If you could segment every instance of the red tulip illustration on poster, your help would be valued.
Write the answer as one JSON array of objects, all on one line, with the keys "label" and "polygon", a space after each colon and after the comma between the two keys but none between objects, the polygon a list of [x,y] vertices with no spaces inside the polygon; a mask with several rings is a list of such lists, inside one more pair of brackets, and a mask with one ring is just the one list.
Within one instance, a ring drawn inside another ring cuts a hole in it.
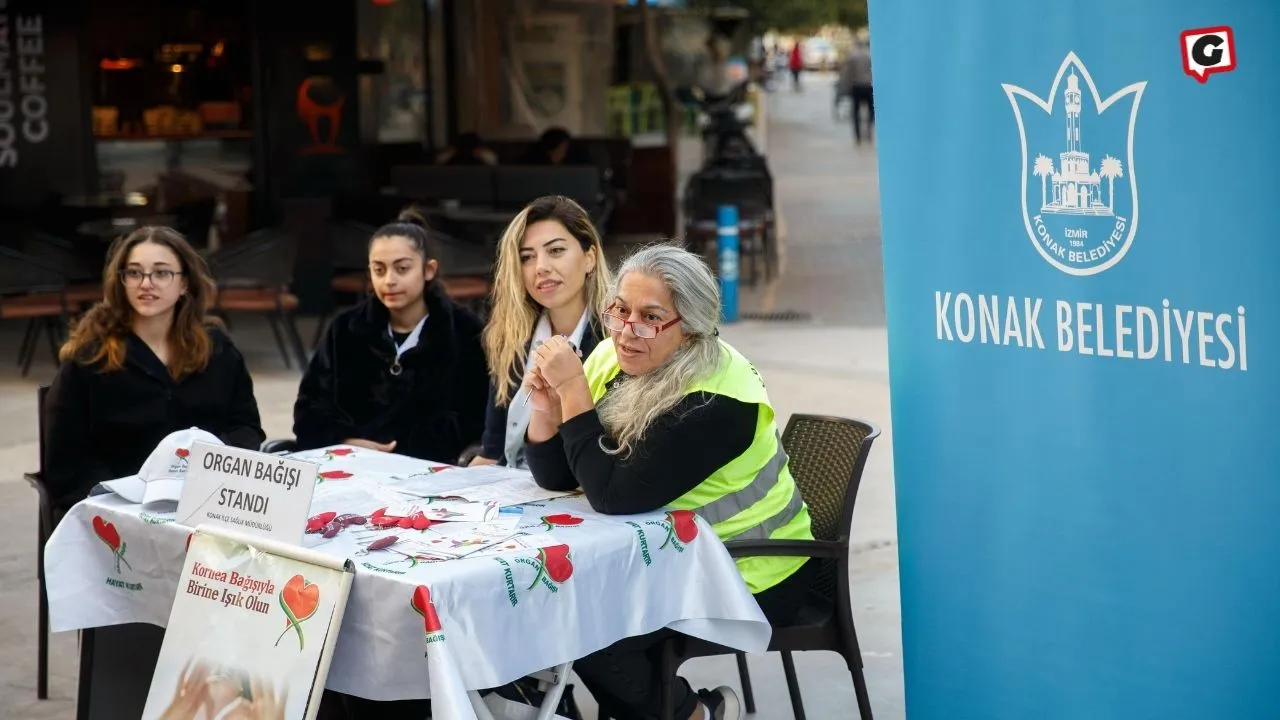
[{"label": "red tulip illustration on poster", "polygon": [[668,536],[659,549],[663,549],[669,544],[679,551],[683,551],[683,546],[692,542],[698,536],[698,529],[695,512],[689,510],[675,510],[667,513]]},{"label": "red tulip illustration on poster", "polygon": [[551,515],[543,516],[542,520],[545,527],[549,531],[556,527],[572,527],[580,525],[584,522],[583,518],[575,516],[571,514],[563,513]]},{"label": "red tulip illustration on poster", "polygon": [[122,540],[117,529],[113,523],[106,521],[100,516],[94,516],[92,520],[92,526],[95,534],[109,547],[113,554],[115,574],[120,574],[122,562],[126,567],[132,568],[124,557],[127,545]]},{"label": "red tulip illustration on poster", "polygon": [[414,590],[411,603],[412,608],[424,618],[424,629],[427,634],[439,632],[442,627],[428,587],[419,584]]},{"label": "red tulip illustration on poster", "polygon": [[319,586],[306,580],[301,574],[295,574],[284,586],[279,593],[279,602],[286,616],[286,626],[274,645],[277,646],[290,629],[294,629],[298,635],[300,652],[305,646],[304,634],[301,624],[314,615],[319,605],[320,593]]}]

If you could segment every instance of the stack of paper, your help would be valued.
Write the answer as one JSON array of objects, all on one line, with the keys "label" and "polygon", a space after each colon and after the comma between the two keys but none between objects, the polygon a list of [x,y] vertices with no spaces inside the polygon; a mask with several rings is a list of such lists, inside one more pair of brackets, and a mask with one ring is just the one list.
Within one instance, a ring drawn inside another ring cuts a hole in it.
[{"label": "stack of paper", "polygon": [[425,498],[458,498],[479,503],[495,503],[502,508],[576,494],[577,491],[561,491],[547,490],[537,486],[530,472],[497,466],[476,466],[463,468],[454,468],[412,478],[394,478],[383,482],[384,486],[399,492]]}]

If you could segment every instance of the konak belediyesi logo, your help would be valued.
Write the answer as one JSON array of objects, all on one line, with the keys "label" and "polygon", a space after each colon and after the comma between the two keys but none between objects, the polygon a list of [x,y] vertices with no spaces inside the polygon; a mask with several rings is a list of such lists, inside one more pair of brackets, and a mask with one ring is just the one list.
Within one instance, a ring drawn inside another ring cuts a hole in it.
[{"label": "konak belediyesi logo", "polygon": [[1138,227],[1139,197],[1133,138],[1145,81],[1130,83],[1103,100],[1090,73],[1073,51],[1062,62],[1045,98],[1012,84],[1001,85],[1011,103],[1019,132],[1022,153],[1020,179],[1022,215],[1028,238],[1041,257],[1054,267],[1069,275],[1086,276],[1101,273],[1120,262],[1132,246]]}]

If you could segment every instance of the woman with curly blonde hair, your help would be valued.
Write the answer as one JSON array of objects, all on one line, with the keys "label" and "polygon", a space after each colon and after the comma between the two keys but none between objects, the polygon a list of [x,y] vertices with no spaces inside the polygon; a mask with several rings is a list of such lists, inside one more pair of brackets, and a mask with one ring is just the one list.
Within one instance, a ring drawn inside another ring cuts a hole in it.
[{"label": "woman with curly blonde hair", "polygon": [[470,465],[503,463],[513,467],[525,467],[523,446],[530,411],[523,397],[516,397],[530,352],[553,336],[564,336],[585,358],[604,336],[598,316],[611,279],[598,234],[588,214],[577,202],[562,196],[544,196],[533,201],[512,219],[499,242],[491,313],[483,337],[491,381],[489,404],[481,449]]},{"label": "woman with curly blonde hair", "polygon": [[216,318],[206,315],[216,289],[203,259],[179,233],[168,227],[147,227],[137,229],[113,245],[103,272],[104,297],[78,321],[60,352],[62,363],[48,393],[45,406],[48,431],[45,456],[46,482],[57,507],[63,511],[84,497],[96,483],[135,474],[149,455],[169,433],[197,426],[232,446],[257,449],[264,438],[251,380],[243,359]]}]

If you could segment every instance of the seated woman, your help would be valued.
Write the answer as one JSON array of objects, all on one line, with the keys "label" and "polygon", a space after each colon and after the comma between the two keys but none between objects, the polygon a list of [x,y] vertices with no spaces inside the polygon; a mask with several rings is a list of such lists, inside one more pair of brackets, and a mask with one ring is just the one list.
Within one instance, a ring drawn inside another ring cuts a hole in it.
[{"label": "seated woman", "polygon": [[529,351],[554,335],[564,335],[586,358],[603,336],[597,315],[608,288],[609,275],[599,237],[586,211],[573,200],[560,196],[547,196],[533,201],[512,220],[499,242],[492,307],[483,338],[491,379],[488,409],[481,449],[470,465],[503,463],[513,467],[525,468],[523,447],[530,410],[522,395],[515,401],[525,371]]},{"label": "seated woman", "polygon": [[521,157],[517,165],[592,165],[591,153],[576,143],[568,131],[561,127],[552,127],[543,132],[538,139]]},{"label": "seated woman", "polygon": [[194,426],[207,431],[231,446],[258,450],[264,437],[251,379],[243,359],[215,318],[205,314],[216,289],[203,259],[176,230],[165,227],[141,227],[113,245],[103,273],[104,297],[78,321],[60,352],[61,365],[46,398],[47,433],[44,463],[46,481],[56,512],[63,512],[85,497],[98,482],[135,474],[165,435]]},{"label": "seated woman", "polygon": [[438,268],[425,222],[410,210],[375,232],[369,244],[369,264],[373,293],[333,319],[303,376],[294,409],[294,430],[300,450],[343,443],[440,462],[454,462],[465,447],[478,441],[483,431],[488,378],[480,337],[484,325],[474,314],[450,301],[437,278]]},{"label": "seated woman", "polygon": [[[788,471],[769,397],[756,370],[736,349],[719,339],[716,324],[721,311],[717,280],[699,257],[675,246],[655,245],[636,252],[620,267],[602,322],[610,334],[583,364],[564,339],[553,338],[539,347],[525,381],[533,396],[526,451],[533,477],[543,487],[562,491],[580,486],[595,511],[612,514],[633,514],[669,507],[696,511],[722,539],[813,539],[809,511]],[[629,638],[576,662],[574,668],[601,705],[620,717],[659,718],[661,697],[658,669],[650,649],[675,631],[663,630],[648,636]],[[806,557],[750,557],[736,560],[743,579],[771,623],[788,624],[799,614],[813,571]],[[738,718],[741,706],[729,687],[693,692],[683,680],[677,689],[677,718]]]},{"label": "seated woman", "polygon": [[497,156],[484,142],[477,132],[468,131],[458,135],[451,146],[442,151],[437,158],[437,164],[455,166],[480,166],[484,165],[493,166],[498,164]]}]

